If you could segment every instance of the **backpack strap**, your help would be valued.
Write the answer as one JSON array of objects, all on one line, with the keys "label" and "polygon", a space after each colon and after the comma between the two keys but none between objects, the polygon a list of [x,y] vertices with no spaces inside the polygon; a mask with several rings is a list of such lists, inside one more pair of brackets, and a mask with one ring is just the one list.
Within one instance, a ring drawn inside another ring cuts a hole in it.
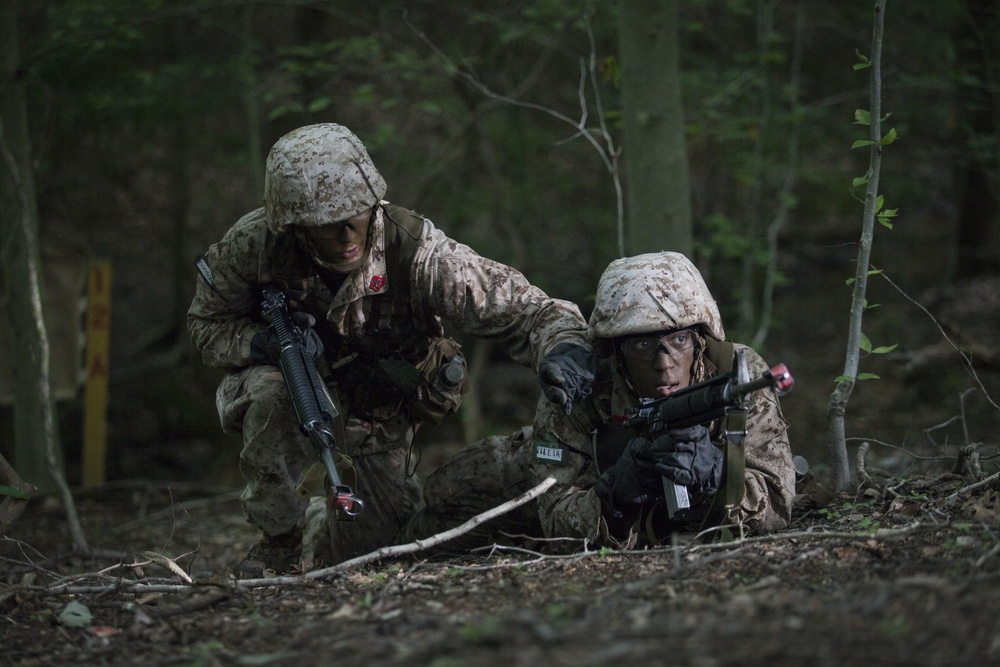
[{"label": "backpack strap", "polygon": [[409,279],[409,269],[415,257],[424,226],[424,218],[415,213],[393,205],[386,205],[384,209],[385,215],[385,245],[387,261],[387,272],[393,291],[403,291],[408,299],[410,290]]},{"label": "backpack strap", "polygon": [[386,269],[390,286],[389,293],[374,296],[369,319],[378,333],[393,339],[408,332],[408,325],[412,324],[409,304],[411,292],[409,272],[415,258],[424,225],[424,219],[415,213],[387,203],[384,207],[384,245],[386,256]]}]

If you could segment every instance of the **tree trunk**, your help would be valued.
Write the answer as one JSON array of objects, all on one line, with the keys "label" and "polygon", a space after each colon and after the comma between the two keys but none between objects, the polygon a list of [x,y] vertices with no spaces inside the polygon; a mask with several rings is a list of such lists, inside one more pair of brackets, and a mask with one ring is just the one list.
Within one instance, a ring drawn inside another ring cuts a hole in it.
[{"label": "tree trunk", "polygon": [[55,488],[47,472],[46,455],[47,436],[46,431],[47,414],[55,410],[48,377],[49,351],[45,328],[41,313],[41,278],[36,199],[25,105],[24,85],[20,65],[17,29],[18,2],[5,2],[0,10],[0,44],[2,51],[2,83],[0,89],[0,142],[4,158],[0,166],[0,244],[8,319],[11,325],[11,349],[4,352],[10,354],[13,386],[21,389],[14,392],[14,445],[12,463],[26,480],[45,492]]},{"label": "tree trunk", "polygon": [[624,137],[623,144],[628,206],[626,250],[628,254],[674,250],[690,256],[692,252],[692,226],[679,60],[678,0],[620,0],[619,49]]},{"label": "tree trunk", "polygon": [[15,463],[27,482],[44,490],[55,489],[60,492],[74,544],[79,550],[87,550],[87,545],[64,474],[49,367],[50,355],[47,333],[42,310],[42,292],[37,207],[17,32],[18,1],[10,0],[0,4],[0,175],[0,249],[9,321],[11,325],[12,386],[24,389],[14,393]]},{"label": "tree trunk", "polygon": [[863,313],[866,305],[866,288],[874,229],[880,173],[881,151],[881,54],[882,50],[885,0],[875,0],[871,63],[870,106],[870,139],[873,143],[870,148],[870,160],[862,223],[862,231],[859,241],[855,279],[853,287],[846,356],[843,374],[829,400],[827,416],[830,429],[829,443],[834,474],[834,487],[837,492],[843,491],[850,485],[851,477],[846,446],[845,416],[847,403],[857,381],[860,355]]},{"label": "tree trunk", "polygon": [[962,149],[963,159],[958,179],[958,278],[968,278],[1000,270],[1000,143],[1000,73],[1000,10],[995,3],[978,0],[965,0],[969,20],[960,26],[956,41],[958,54],[968,71],[959,90],[962,135],[956,142]]}]

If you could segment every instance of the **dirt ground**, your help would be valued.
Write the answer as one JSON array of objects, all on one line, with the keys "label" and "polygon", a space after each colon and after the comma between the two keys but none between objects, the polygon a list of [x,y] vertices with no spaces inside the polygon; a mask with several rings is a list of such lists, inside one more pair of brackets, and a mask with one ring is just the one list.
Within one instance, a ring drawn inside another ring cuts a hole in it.
[{"label": "dirt ground", "polygon": [[1000,488],[995,475],[977,484],[974,476],[940,474],[875,480],[819,509],[802,503],[787,531],[723,545],[707,545],[685,538],[672,547],[642,552],[586,552],[566,557],[497,550],[471,555],[423,559],[420,554],[372,563],[311,580],[303,578],[248,585],[232,581],[226,572],[253,540],[232,490],[150,484],[111,486],[78,495],[77,507],[92,553],[86,557],[73,553],[63,511],[56,498],[35,499],[0,545],[0,650],[4,665],[429,665],[437,667],[468,665],[629,665],[633,664],[736,665],[983,665],[1000,663],[1000,622],[995,606],[1000,593]]}]

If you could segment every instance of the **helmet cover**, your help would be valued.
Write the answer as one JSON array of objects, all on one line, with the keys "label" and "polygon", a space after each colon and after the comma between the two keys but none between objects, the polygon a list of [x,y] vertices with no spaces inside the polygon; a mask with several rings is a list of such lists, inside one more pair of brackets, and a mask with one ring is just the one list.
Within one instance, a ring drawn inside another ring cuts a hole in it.
[{"label": "helmet cover", "polygon": [[267,159],[265,173],[264,204],[270,229],[277,234],[285,232],[292,226],[308,228],[345,220],[374,207],[386,193],[386,183],[375,167],[362,142],[346,127],[332,122],[301,127],[281,137],[272,148]]},{"label": "helmet cover", "polygon": [[687,257],[677,252],[660,252],[618,259],[610,263],[599,281],[595,306],[589,321],[589,335],[593,340],[659,332],[701,325],[706,334],[720,341],[726,339],[718,307],[699,271]]}]

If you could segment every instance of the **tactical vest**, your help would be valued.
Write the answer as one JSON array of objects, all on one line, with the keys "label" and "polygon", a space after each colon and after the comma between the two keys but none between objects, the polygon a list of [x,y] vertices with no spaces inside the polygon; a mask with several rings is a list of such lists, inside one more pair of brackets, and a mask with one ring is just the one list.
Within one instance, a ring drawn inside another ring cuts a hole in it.
[{"label": "tactical vest", "polygon": [[468,389],[467,368],[458,343],[441,335],[440,326],[431,313],[415,313],[411,300],[410,270],[414,262],[425,220],[417,214],[390,204],[384,207],[384,245],[387,275],[390,288],[387,292],[366,297],[363,306],[366,318],[363,336],[342,338],[328,327],[321,334],[328,349],[329,368],[325,376],[352,414],[368,419],[385,419],[403,410],[412,411],[414,417],[422,421],[436,422],[458,409],[462,396]]}]

